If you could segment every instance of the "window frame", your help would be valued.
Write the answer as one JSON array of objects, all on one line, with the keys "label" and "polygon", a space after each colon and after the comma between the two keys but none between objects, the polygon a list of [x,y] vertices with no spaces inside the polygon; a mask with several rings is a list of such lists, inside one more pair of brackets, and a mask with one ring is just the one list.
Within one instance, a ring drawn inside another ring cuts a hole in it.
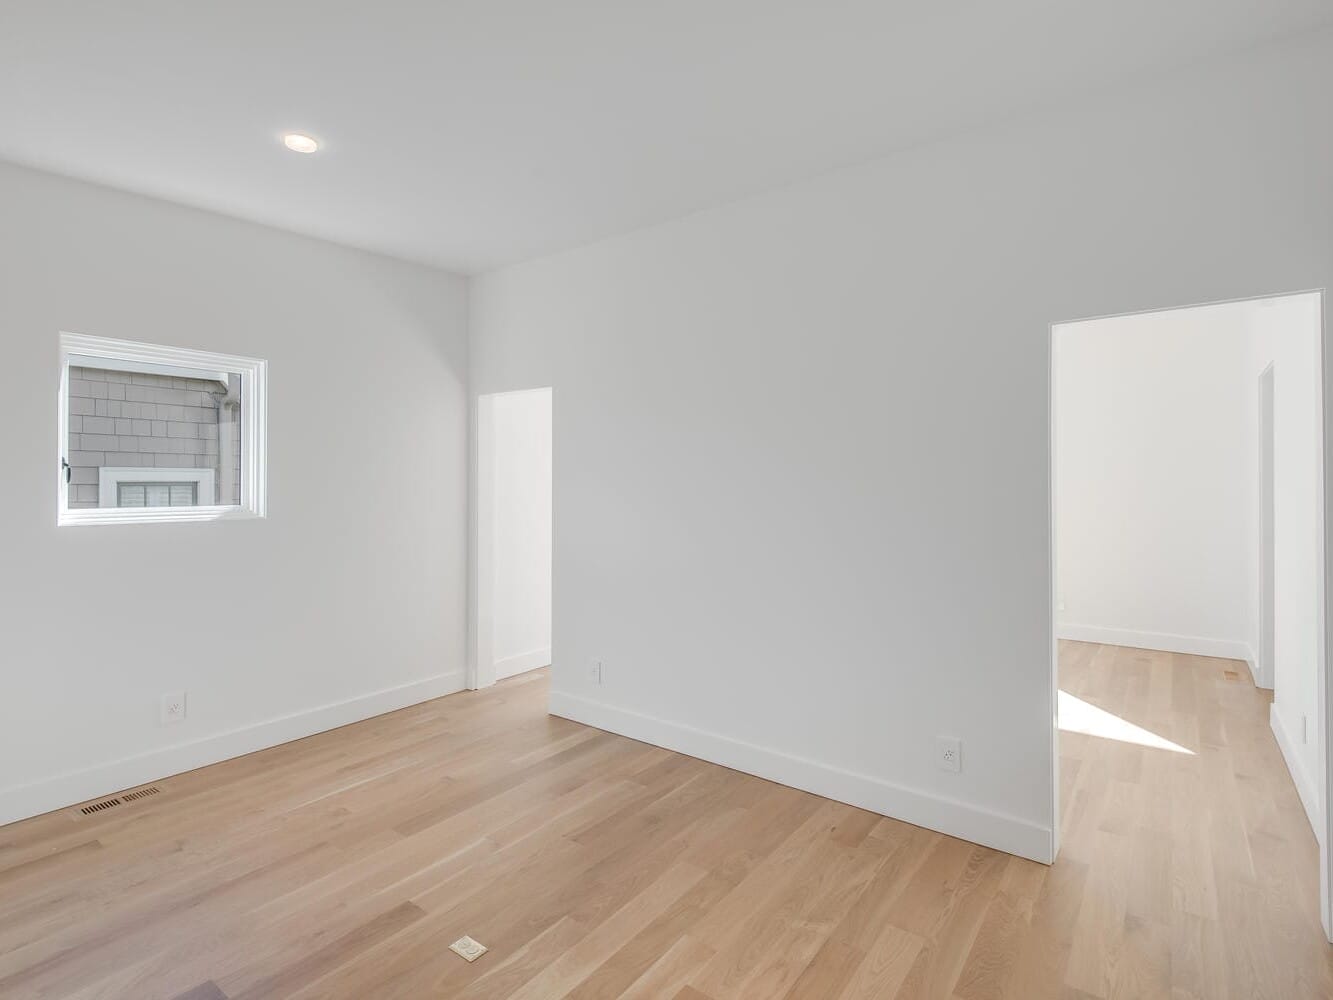
[{"label": "window frame", "polygon": [[[57,525],[170,523],[261,518],[267,517],[267,364],[264,360],[184,348],[61,332],[59,338],[59,371],[56,472],[57,480]],[[70,510],[64,463],[69,454],[69,369],[90,363],[124,371],[226,380],[232,373],[240,375],[240,429],[237,442],[241,461],[241,502],[237,505],[143,508],[102,507]]]}]

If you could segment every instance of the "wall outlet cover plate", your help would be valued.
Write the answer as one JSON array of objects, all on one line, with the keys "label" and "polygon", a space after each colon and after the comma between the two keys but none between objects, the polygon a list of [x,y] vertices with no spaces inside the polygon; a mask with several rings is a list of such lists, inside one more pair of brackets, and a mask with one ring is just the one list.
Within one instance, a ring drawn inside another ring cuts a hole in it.
[{"label": "wall outlet cover plate", "polygon": [[161,703],[161,723],[167,725],[183,721],[186,717],[186,694],[182,692],[173,692],[162,696]]},{"label": "wall outlet cover plate", "polygon": [[464,936],[450,945],[450,949],[470,963],[474,961],[487,952],[488,948],[468,936]]},{"label": "wall outlet cover plate", "polygon": [[961,772],[961,740],[951,737],[939,736],[937,740],[937,764],[940,770],[955,773]]}]

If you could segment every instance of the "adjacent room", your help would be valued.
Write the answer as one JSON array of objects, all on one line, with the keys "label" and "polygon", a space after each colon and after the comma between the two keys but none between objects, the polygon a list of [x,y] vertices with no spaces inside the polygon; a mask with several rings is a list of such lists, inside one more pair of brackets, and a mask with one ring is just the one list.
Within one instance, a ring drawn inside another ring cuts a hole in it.
[{"label": "adjacent room", "polygon": [[[1324,771],[1318,732],[1324,566],[1322,557],[1321,294],[1305,293],[1057,324],[1052,330],[1054,538],[1062,813],[1061,859],[1083,859],[1115,906],[1078,913],[1082,941],[1116,939],[1135,910],[1161,915],[1177,902],[1228,927],[1251,905],[1233,886],[1280,895],[1317,871]],[[1111,975],[1107,948],[1077,947],[1066,977],[1094,985]],[[1317,912],[1298,907],[1249,927],[1268,951]]]},{"label": "adjacent room", "polygon": [[1333,997],[1333,890],[1328,643],[1328,299],[1333,273],[1333,9],[1323,0],[910,4],[833,0],[318,4],[304,0],[210,4],[12,0],[0,11],[0,733],[0,997],[28,1000],[593,1000],[1109,1000]]},{"label": "adjacent room", "polygon": [[474,633],[477,645],[473,658],[476,674],[468,686],[480,687],[551,664],[552,481],[553,397],[548,387],[479,396],[476,405],[476,523]]}]

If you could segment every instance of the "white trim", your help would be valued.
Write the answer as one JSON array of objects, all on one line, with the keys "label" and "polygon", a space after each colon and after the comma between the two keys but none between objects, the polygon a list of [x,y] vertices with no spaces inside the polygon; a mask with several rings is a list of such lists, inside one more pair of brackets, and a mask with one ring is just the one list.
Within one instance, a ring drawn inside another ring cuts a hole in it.
[{"label": "white trim", "polygon": [[[63,355],[87,359],[101,359],[118,362],[154,364],[172,369],[186,368],[216,373],[243,372],[258,363],[257,359],[187,348],[62,332],[60,336]],[[217,375],[206,375],[211,378]]]},{"label": "white trim", "polygon": [[639,740],[989,847],[1043,863],[1051,863],[1052,831],[1035,823],[807,759],[562,692],[550,692],[550,714]]},{"label": "white trim", "polygon": [[1059,639],[1238,660],[1246,663],[1257,686],[1259,678],[1256,655],[1248,643],[1241,640],[1219,639],[1076,624],[1057,624],[1056,635]]},{"label": "white trim", "polygon": [[551,662],[551,651],[549,647],[513,656],[497,661],[494,666],[496,681],[542,667],[549,666]]},{"label": "white trim", "polygon": [[234,506],[201,506],[197,507],[162,508],[100,508],[68,510],[60,516],[59,526],[178,523],[230,520],[249,520],[264,516]]},{"label": "white trim", "polygon": [[1257,475],[1259,487],[1257,502],[1259,529],[1259,605],[1257,617],[1259,631],[1256,637],[1257,655],[1251,667],[1256,686],[1271,690],[1275,688],[1275,570],[1272,541],[1275,528],[1275,499],[1274,458],[1275,429],[1274,362],[1270,361],[1257,378],[1258,422],[1258,464]]},{"label": "white trim", "polygon": [[[99,508],[117,508],[118,488],[123,481],[133,484],[145,482],[190,483],[197,484],[197,496],[213,497],[215,489],[214,471],[209,468],[112,467],[104,466],[98,468]],[[196,504],[190,506],[214,506],[210,504]]]},{"label": "white trim", "polygon": [[1295,743],[1286,731],[1275,705],[1270,704],[1270,727],[1272,731],[1317,841],[1321,839],[1323,831],[1319,816],[1317,785],[1309,774],[1296,750]]},{"label": "white trim", "polygon": [[97,368],[106,367],[103,362],[110,361],[115,365],[113,370],[133,373],[162,375],[171,377],[190,378],[216,381],[225,386],[229,385],[231,372],[176,365],[170,365],[131,360],[118,356],[109,357],[71,353],[67,356],[71,367]]},{"label": "white trim", "polygon": [[63,773],[31,784],[0,789],[0,824],[9,823],[229,759],[296,740],[463,690],[463,671],[455,670],[411,683],[354,697],[343,701],[258,722],[251,725],[173,745],[79,771]]},{"label": "white trim", "polygon": [[1333,391],[1333,370],[1330,366],[1328,300],[1326,291],[1319,290],[1320,330],[1318,341],[1320,382],[1319,398],[1321,438],[1318,453],[1318,508],[1324,512],[1324,517],[1317,519],[1316,553],[1320,568],[1317,580],[1318,635],[1317,642],[1317,703],[1316,738],[1321,740],[1320,760],[1323,766],[1322,785],[1316,785],[1323,835],[1318,837],[1321,875],[1320,898],[1321,922],[1327,939],[1333,943],[1333,860],[1329,857],[1333,847],[1333,684],[1329,683],[1328,665],[1329,630],[1333,625],[1333,610],[1328,606],[1333,592],[1328,580],[1333,564],[1328,557],[1328,542],[1333,515],[1329,505],[1328,479],[1330,464],[1327,457],[1333,436],[1330,420],[1333,412],[1328,402]]},{"label": "white trim", "polygon": [[478,396],[475,403],[476,451],[472,496],[475,527],[473,557],[473,597],[474,601],[468,686],[473,691],[496,683],[495,663],[493,657],[493,607],[495,580],[494,559],[495,528],[494,523],[495,471],[494,448],[494,404],[496,393]]},{"label": "white trim", "polygon": [[[59,379],[57,397],[57,525],[172,523],[265,517],[267,513],[267,364],[266,360],[189,349],[61,332],[59,336]],[[68,485],[61,465],[69,451],[68,414],[69,368],[101,360],[123,370],[176,374],[185,377],[205,377],[227,382],[228,373],[239,376],[241,402],[239,442],[242,466],[240,504],[183,508],[124,508],[68,509]]]},{"label": "white trim", "polygon": [[63,347],[63,334],[62,336],[58,368],[59,376],[57,386],[57,435],[56,450],[57,460],[54,467],[57,503],[57,524],[65,524],[64,518],[70,513],[68,507],[68,496],[69,484],[67,480],[68,472],[67,456],[69,451],[69,408],[68,404],[69,372],[68,356]]},{"label": "white trim", "polygon": [[1059,698],[1059,646],[1056,624],[1059,619],[1057,528],[1056,480],[1055,457],[1057,453],[1056,395],[1058,382],[1056,376],[1058,342],[1055,336],[1055,325],[1048,326],[1046,378],[1047,382],[1046,488],[1049,531],[1046,564],[1047,571],[1046,604],[1048,615],[1045,623],[1050,669],[1045,691],[1048,701],[1044,708],[1046,718],[1050,719],[1049,752],[1050,812],[1047,819],[1051,830],[1051,862],[1058,858],[1061,845],[1060,775],[1061,761],[1058,714]]},{"label": "white trim", "polygon": [[1295,297],[1310,294],[1324,295],[1324,289],[1315,287],[1287,291],[1196,302],[1185,304],[1154,306],[1118,312],[1077,317],[1056,322],[1050,324],[1051,328],[1098,320],[1174,312],[1204,307],[1243,303],[1279,298]]}]

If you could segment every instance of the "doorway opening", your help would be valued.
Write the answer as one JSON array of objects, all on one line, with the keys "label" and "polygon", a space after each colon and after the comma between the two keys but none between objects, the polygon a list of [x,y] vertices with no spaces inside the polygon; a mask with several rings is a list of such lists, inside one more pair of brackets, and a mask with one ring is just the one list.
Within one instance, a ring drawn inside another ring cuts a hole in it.
[{"label": "doorway opening", "polygon": [[[1056,770],[1052,781],[1061,858],[1121,851],[1139,909],[1168,919],[1172,906],[1201,917],[1219,916],[1214,864],[1235,862],[1248,879],[1297,886],[1310,905],[1293,920],[1317,912],[1329,933],[1328,688],[1326,677],[1323,295],[1307,292],[1054,324],[1051,329],[1052,600]],[[1281,841],[1282,849],[1259,862],[1250,851],[1257,838]]]},{"label": "doorway opening", "polygon": [[549,387],[479,396],[477,403],[476,470],[474,501],[476,517],[474,640],[469,686],[475,689],[551,664],[552,602],[552,463],[553,393]]}]

